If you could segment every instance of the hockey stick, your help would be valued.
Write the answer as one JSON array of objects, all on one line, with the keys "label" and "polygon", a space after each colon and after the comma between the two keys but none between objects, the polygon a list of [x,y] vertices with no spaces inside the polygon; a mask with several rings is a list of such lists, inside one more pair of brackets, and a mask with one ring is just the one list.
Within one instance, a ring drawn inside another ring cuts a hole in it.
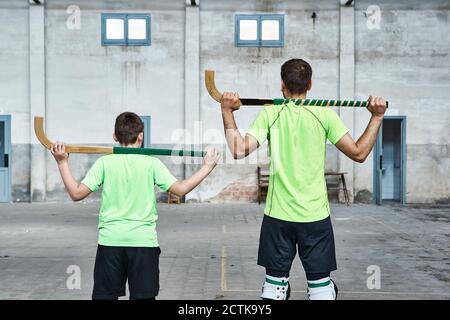
[{"label": "hockey stick", "polygon": [[[71,145],[66,145],[66,152],[70,154],[71,153],[103,154],[137,154],[148,155],[171,156],[180,156],[203,157],[207,153],[203,151],[175,150],[167,149],[143,148],[112,147],[87,146]],[[40,143],[46,148],[50,150],[53,142],[48,139],[44,131],[44,118],[35,116],[34,119],[34,128],[36,136]]]},{"label": "hockey stick", "polygon": [[[260,106],[279,105],[288,103],[289,101],[293,101],[296,105],[307,106],[332,107],[368,107],[368,101],[350,100],[334,100],[312,99],[291,99],[277,98],[273,99],[269,98],[240,98],[242,105],[251,106]],[[210,95],[215,101],[220,102],[222,97],[222,93],[217,90],[215,83],[215,72],[212,70],[205,70],[205,83],[207,90]],[[386,101],[386,107],[388,107],[388,101]]]}]

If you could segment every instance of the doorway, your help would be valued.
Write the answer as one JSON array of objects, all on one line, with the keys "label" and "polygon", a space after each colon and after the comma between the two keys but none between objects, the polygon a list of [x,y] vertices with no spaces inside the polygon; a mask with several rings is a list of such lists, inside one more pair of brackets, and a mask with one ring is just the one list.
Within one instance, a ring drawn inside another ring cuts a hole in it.
[{"label": "doorway", "polygon": [[374,202],[379,205],[384,201],[405,204],[406,182],[406,116],[386,116],[379,131],[376,144],[374,150]]},{"label": "doorway", "polygon": [[11,115],[0,115],[0,202],[9,202],[11,194]]}]

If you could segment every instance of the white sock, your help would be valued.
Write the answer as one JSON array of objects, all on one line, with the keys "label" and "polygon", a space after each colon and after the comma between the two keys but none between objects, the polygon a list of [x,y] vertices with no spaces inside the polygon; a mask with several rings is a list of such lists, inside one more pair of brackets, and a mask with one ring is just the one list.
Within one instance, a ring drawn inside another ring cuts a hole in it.
[{"label": "white sock", "polygon": [[312,281],[308,280],[308,295],[310,300],[336,300],[336,292],[334,284],[329,277],[326,277],[321,279],[315,280]]},{"label": "white sock", "polygon": [[275,300],[285,300],[287,299],[289,283],[289,277],[275,277],[266,275],[266,279],[263,288],[261,298]]}]

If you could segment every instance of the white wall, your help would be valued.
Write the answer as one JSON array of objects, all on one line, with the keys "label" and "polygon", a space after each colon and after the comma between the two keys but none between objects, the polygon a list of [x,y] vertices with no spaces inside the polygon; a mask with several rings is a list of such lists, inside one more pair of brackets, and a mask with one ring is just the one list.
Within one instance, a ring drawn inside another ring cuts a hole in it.
[{"label": "white wall", "polygon": [[[379,30],[367,28],[364,12],[367,7],[362,3],[356,12],[356,98],[363,99],[370,94],[383,96],[390,100],[390,114],[407,116],[407,157],[406,190],[407,202],[424,202],[448,199],[450,187],[450,160],[448,150],[450,131],[450,54],[450,22],[449,18],[450,2],[436,1],[433,9],[430,3],[423,10],[413,10],[409,7],[403,7],[399,10],[387,5],[382,7],[382,17]],[[372,191],[372,158],[368,158],[367,163],[355,167],[355,187],[360,190],[367,189]],[[367,113],[362,110],[355,116],[355,131],[357,135],[362,134],[368,119]]]},{"label": "white wall", "polygon": [[65,22],[68,16],[64,10],[48,9],[46,18],[47,22],[46,59],[47,69],[47,110],[48,132],[50,136],[75,143],[112,143],[112,135],[115,116],[124,111],[132,111],[142,115],[150,115],[152,124],[152,143],[163,144],[170,144],[170,132],[184,125],[182,117],[184,110],[184,82],[183,78],[184,64],[184,11],[140,11],[151,12],[152,46],[123,47],[119,46],[101,46],[101,13],[110,10],[82,10],[81,30],[70,30],[66,28]]},{"label": "white wall", "polygon": [[0,114],[12,114],[12,144],[25,144],[29,143],[29,105],[28,72],[29,68],[28,59],[28,5],[22,1],[15,1],[15,3],[6,3],[0,2],[0,21],[2,22],[0,34]]},{"label": "white wall", "polygon": [[[152,117],[151,130],[153,146],[168,146],[184,141],[180,136],[174,138],[173,133],[185,126],[186,89],[193,84],[185,82],[185,70],[190,67],[185,58],[186,25],[185,0],[118,1],[79,0],[75,3],[81,8],[81,30],[69,30],[66,25],[68,6],[74,4],[72,0],[47,0],[45,5],[46,105],[47,132],[50,137],[72,143],[95,144],[111,144],[114,119],[118,113],[128,110]],[[450,123],[450,61],[449,57],[450,43],[449,2],[444,0],[428,1],[377,1],[361,0],[355,2],[355,99],[366,99],[369,94],[385,96],[390,102],[390,112],[407,116],[407,202],[449,201],[450,161],[449,149]],[[220,90],[238,91],[242,96],[280,97],[280,65],[289,58],[299,57],[309,61],[313,68],[313,87],[309,97],[322,98],[337,98],[340,91],[339,51],[340,27],[339,1],[274,1],[202,0],[200,8],[200,73],[199,83],[200,118],[203,129],[203,144],[224,144],[219,106],[205,91],[203,73],[205,69],[216,69],[216,82]],[[13,187],[17,192],[16,200],[26,199],[30,174],[29,150],[30,136],[29,51],[29,0],[0,0],[0,17],[2,24],[0,35],[0,113],[12,114],[13,170]],[[239,48],[234,46],[234,17],[236,13],[285,13],[285,46],[281,48]],[[101,12],[147,12],[151,14],[152,42],[151,47],[101,47],[101,25],[100,16]],[[221,199],[224,191],[233,188],[251,193],[256,179],[255,165],[241,160],[238,165],[221,166],[204,186],[200,187],[194,197],[199,200]],[[355,164],[354,175],[355,194],[361,191],[372,192],[372,158],[362,164]],[[52,159],[46,160],[48,199],[60,199],[64,193]],[[368,6],[378,4],[383,12],[379,30],[368,30],[364,13]],[[244,107],[236,115],[238,126],[244,132],[259,112],[259,107]],[[355,139],[363,132],[369,118],[368,111],[356,109],[354,123],[346,123],[355,130]],[[74,156],[73,161],[75,176],[82,177],[95,158],[91,156]],[[333,146],[328,146],[327,169],[337,169],[337,153]],[[180,178],[184,167],[169,163]],[[317,17],[313,23],[311,16],[314,11]]]}]

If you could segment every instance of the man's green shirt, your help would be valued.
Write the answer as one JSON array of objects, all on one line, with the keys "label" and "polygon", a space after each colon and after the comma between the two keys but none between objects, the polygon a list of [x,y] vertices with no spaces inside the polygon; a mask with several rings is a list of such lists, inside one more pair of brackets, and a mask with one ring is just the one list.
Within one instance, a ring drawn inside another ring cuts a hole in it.
[{"label": "man's green shirt", "polygon": [[139,247],[158,247],[156,228],[157,214],[154,187],[155,185],[164,191],[168,190],[173,183],[177,180],[160,160],[150,156],[126,154],[113,154],[99,158],[81,182],[94,192],[102,185],[102,201],[99,216],[99,233],[98,244],[106,246]]},{"label": "man's green shirt", "polygon": [[313,222],[327,218],[330,212],[324,173],[326,154],[326,139],[335,144],[349,131],[335,112],[331,108],[296,106],[292,101],[287,104],[270,106],[264,108],[251,126],[247,133],[255,137],[261,146],[267,139],[269,144],[270,168],[270,174],[269,185],[266,202],[265,214],[282,220],[296,222]]}]

